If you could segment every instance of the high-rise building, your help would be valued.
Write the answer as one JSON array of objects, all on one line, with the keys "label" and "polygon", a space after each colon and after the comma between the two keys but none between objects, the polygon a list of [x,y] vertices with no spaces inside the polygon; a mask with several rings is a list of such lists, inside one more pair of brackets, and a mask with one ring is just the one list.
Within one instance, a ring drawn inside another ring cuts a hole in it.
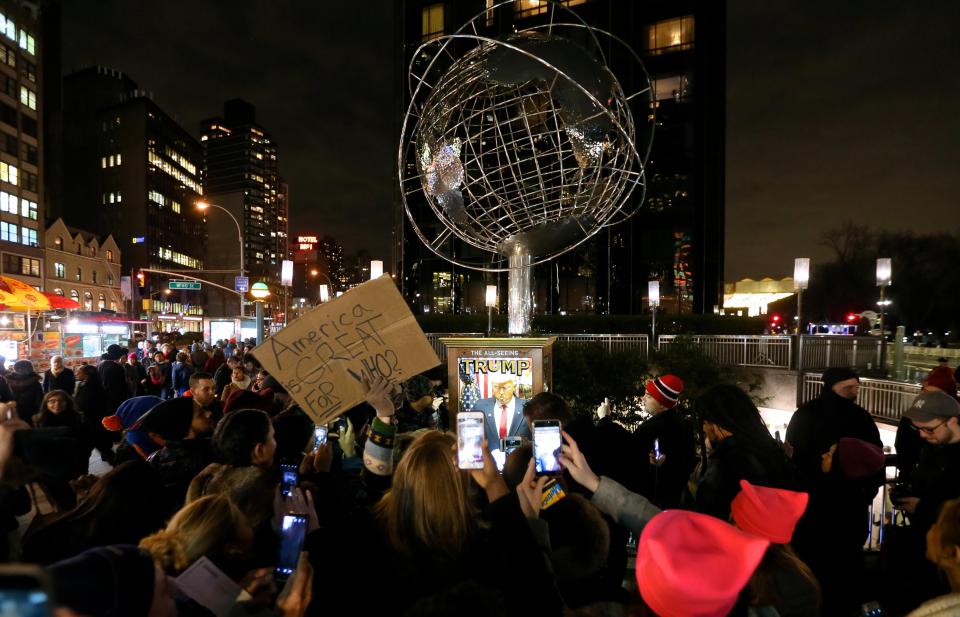
[{"label": "high-rise building", "polygon": [[0,111],[0,255],[0,273],[12,276],[42,289],[44,284],[43,244],[44,222],[42,174],[43,166],[40,156],[42,145],[43,80],[38,68],[42,54],[39,3],[10,0],[0,0]]},{"label": "high-rise building", "polygon": [[[553,261],[535,268],[536,312],[638,313],[646,310],[647,281],[654,279],[661,281],[661,308],[669,312],[711,312],[720,299],[724,251],[725,1],[665,0],[626,2],[618,0],[568,0],[560,3],[578,14],[587,24],[621,39],[639,55],[651,77],[653,109],[638,96],[631,107],[636,124],[641,125],[652,111],[655,115],[653,145],[646,171],[647,192],[644,206],[629,220],[603,230],[583,245]],[[477,15],[484,15],[478,22],[477,34],[494,38],[549,22],[551,5],[541,0],[521,0],[495,8],[493,0],[405,0],[399,33],[403,57],[397,72],[397,129],[410,101],[406,73],[420,45],[438,36],[449,34]],[[402,289],[415,311],[465,312],[483,309],[483,285],[498,281],[504,298],[506,275],[492,276],[454,266],[435,256],[416,236],[398,204],[394,227],[394,259]],[[632,59],[611,44],[602,50],[625,92],[637,92],[640,78]],[[427,222],[431,216],[426,202],[409,204]],[[469,254],[472,248],[458,241],[453,250],[459,255]],[[634,191],[628,210],[635,209],[641,191]],[[430,61],[423,55],[415,61]]]},{"label": "high-rise building", "polygon": [[193,206],[203,194],[200,179],[202,153],[199,143],[153,101],[150,94],[139,89],[135,81],[118,71],[101,67],[91,67],[64,77],[60,149],[63,167],[56,199],[50,199],[51,218],[61,217],[70,226],[86,229],[100,236],[113,235],[124,249],[122,255],[123,274],[136,277],[141,268],[162,270],[173,274],[143,273],[143,287],[137,287],[137,304],[163,330],[200,331],[204,300],[201,291],[179,291],[166,295],[167,280],[178,277],[177,271],[203,270],[205,227],[202,215]]},{"label": "high-rise building", "polygon": [[308,304],[315,304],[321,300],[321,286],[326,284],[329,297],[333,297],[337,291],[342,291],[347,288],[342,246],[331,236],[319,236],[314,233],[305,232],[296,235],[288,247],[294,263],[294,273],[292,295],[299,298],[305,298]]},{"label": "high-rise building", "polygon": [[[229,211],[241,227],[245,269],[252,282],[265,281],[277,292],[280,281],[281,261],[286,258],[288,229],[288,190],[278,172],[278,147],[266,130],[256,122],[255,107],[246,101],[235,99],[224,103],[223,116],[203,120],[200,137],[204,153],[204,192],[208,201]],[[214,209],[207,212],[209,235],[209,265],[212,270],[238,268],[239,242],[235,227],[225,214]],[[236,296],[226,297],[222,303],[212,302],[211,309],[225,315],[236,314]],[[279,308],[280,293],[273,293],[268,304]]]}]

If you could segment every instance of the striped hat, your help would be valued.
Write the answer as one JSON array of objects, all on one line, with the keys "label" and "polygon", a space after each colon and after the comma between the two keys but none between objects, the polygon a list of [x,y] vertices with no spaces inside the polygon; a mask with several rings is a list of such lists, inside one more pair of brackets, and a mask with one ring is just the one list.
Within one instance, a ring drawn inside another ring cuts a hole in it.
[{"label": "striped hat", "polygon": [[646,392],[666,408],[671,408],[677,405],[679,397],[683,390],[683,383],[681,379],[674,375],[669,374],[660,376],[646,382]]}]

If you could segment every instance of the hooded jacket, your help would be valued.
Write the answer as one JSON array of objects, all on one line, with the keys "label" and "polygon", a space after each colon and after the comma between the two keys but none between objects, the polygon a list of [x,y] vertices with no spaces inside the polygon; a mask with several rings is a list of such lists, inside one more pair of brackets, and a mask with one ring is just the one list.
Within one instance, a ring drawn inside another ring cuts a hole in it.
[{"label": "hooded jacket", "polygon": [[12,392],[17,405],[17,412],[20,418],[31,423],[33,416],[39,412],[44,393],[38,373],[21,374],[23,373],[9,372],[6,378]]}]

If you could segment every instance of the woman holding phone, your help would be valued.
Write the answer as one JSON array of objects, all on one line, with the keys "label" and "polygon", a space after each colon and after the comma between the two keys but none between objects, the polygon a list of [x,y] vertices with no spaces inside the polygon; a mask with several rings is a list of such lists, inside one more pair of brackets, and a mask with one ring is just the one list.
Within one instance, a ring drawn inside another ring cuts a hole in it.
[{"label": "woman holding phone", "polygon": [[[391,384],[382,379],[368,386],[367,402],[377,411],[364,451],[366,485],[391,483],[382,497],[373,507],[360,508],[344,518],[344,528],[326,538],[324,550],[341,558],[314,562],[318,578],[347,597],[360,597],[369,591],[369,580],[353,575],[367,564],[378,563],[378,596],[391,598],[391,609],[399,614],[418,602],[469,581],[502,593],[508,615],[559,615],[561,601],[523,513],[536,517],[540,507],[530,508],[530,500],[510,491],[499,474],[486,443],[482,443],[483,466],[478,469],[460,470],[454,437],[435,431],[427,431],[406,450],[394,469],[392,456],[396,432]],[[477,507],[478,499],[487,503],[483,517]],[[531,462],[525,484],[529,485],[534,478]],[[542,489],[542,479],[531,491]]]}]

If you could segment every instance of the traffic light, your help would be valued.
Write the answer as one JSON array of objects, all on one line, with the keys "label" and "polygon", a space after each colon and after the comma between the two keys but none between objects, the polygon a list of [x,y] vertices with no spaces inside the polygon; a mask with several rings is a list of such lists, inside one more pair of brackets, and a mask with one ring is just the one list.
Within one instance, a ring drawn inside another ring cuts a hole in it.
[{"label": "traffic light", "polygon": [[770,318],[772,323],[775,325],[779,324],[781,320],[781,316],[778,314],[772,314]]},{"label": "traffic light", "polygon": [[849,313],[846,317],[847,322],[850,323],[854,323],[858,321],[859,316],[855,313]]},{"label": "traffic light", "polygon": [[136,275],[138,286],[142,288],[145,287],[145,275],[142,271],[138,271]]}]

